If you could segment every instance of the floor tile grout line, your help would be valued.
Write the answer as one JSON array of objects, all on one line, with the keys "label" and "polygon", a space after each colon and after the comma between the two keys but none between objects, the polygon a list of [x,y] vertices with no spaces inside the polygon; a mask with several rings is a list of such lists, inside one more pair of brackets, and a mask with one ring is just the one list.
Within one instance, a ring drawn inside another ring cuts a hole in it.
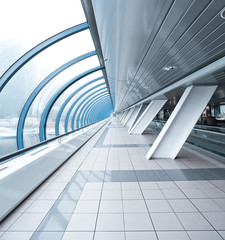
[{"label": "floor tile grout line", "polygon": [[148,208],[145,197],[144,196],[143,192],[138,179],[137,175],[132,162],[131,159],[131,158],[127,149],[126,149],[128,153],[131,163],[133,167],[134,172],[137,180],[137,182],[139,186],[143,199],[145,203],[145,206],[148,212],[149,217],[154,231],[156,236],[157,240],[159,240],[159,237],[156,231],[153,221]]},{"label": "floor tile grout line", "polygon": [[[52,173],[54,174],[50,176],[51,179],[54,175],[55,176],[41,192],[35,199],[33,199],[32,203],[25,209],[28,209],[31,205],[32,204],[36,201],[41,194],[46,190],[49,185],[51,185],[52,181],[53,183],[57,177],[59,172],[63,170],[60,168],[64,166],[65,165],[61,165],[61,167],[56,170],[56,172]],[[10,225],[7,229],[1,236],[2,236],[7,233],[10,228],[25,212],[24,210]],[[45,179],[47,180],[45,181],[34,191],[38,190],[39,187],[41,187],[41,185],[46,184],[46,181],[47,183],[49,179]],[[38,229],[38,228],[44,219],[46,217],[44,217],[42,221],[40,223],[36,229]],[[34,230],[32,235],[31,237],[32,239],[32,237],[36,230]],[[62,191],[64,191],[64,190],[66,186],[65,186]],[[69,161],[73,159],[68,159]],[[57,199],[54,201],[57,201],[58,197]],[[48,213],[47,211],[46,216]],[[101,130],[101,129],[102,128],[98,129]],[[86,141],[85,145],[87,143]],[[29,199],[29,198],[30,197],[26,198]],[[11,213],[14,214],[14,212]],[[80,150],[76,151],[77,152]],[[71,158],[73,155],[70,157]],[[64,162],[67,163],[69,162]],[[95,134],[94,135],[95,137]]]},{"label": "floor tile grout line", "polygon": [[[56,202],[60,197],[62,195],[66,188],[71,182],[71,180],[77,172],[85,160],[86,158],[90,153],[92,148],[91,147],[89,151],[88,151],[86,155],[81,161],[75,172],[68,181],[66,185],[63,189],[59,196],[58,197],[55,201],[51,208],[50,209],[46,214],[45,216],[37,227],[35,231],[33,233],[30,239],[32,239],[32,238],[37,231],[38,229],[44,221],[49,213],[50,213],[51,210],[54,206]],[[62,237],[62,239],[64,235],[66,231],[65,231],[70,221],[73,214],[72,212],[71,215],[69,219],[63,234]],[[69,161],[71,160],[73,159],[69,159]],[[76,207],[75,205],[74,210]],[[78,200],[77,201],[78,203]]]},{"label": "floor tile grout line", "polygon": [[[109,153],[110,149],[108,149],[107,154],[107,162],[106,160],[105,166],[104,177],[102,183],[102,187],[100,195],[99,203],[98,208],[96,219],[94,231],[93,236],[93,240],[95,239],[95,237],[97,226],[98,221],[99,213],[101,202],[103,190],[104,187],[105,177],[107,165],[109,158]],[[104,139],[105,139],[104,137],[103,141],[104,143]],[[105,136],[106,138],[106,135]]]}]

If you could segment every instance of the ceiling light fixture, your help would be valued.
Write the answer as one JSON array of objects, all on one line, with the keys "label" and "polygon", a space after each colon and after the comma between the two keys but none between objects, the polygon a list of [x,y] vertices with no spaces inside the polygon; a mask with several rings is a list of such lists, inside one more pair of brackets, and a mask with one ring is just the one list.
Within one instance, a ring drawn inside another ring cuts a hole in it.
[{"label": "ceiling light fixture", "polygon": [[163,67],[163,70],[167,71],[177,69],[177,67],[175,66],[165,66],[167,67]]}]

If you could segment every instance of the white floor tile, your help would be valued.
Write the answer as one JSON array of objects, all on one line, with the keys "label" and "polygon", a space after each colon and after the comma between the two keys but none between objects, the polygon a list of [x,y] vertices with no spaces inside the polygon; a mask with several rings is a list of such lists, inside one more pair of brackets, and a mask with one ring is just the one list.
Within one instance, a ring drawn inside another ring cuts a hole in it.
[{"label": "white floor tile", "polygon": [[190,239],[185,231],[172,231],[166,232],[168,231],[165,231],[161,232],[157,232],[157,233],[159,240],[190,240]]},{"label": "white floor tile", "polygon": [[138,183],[136,182],[122,182],[121,185],[122,189],[133,190],[140,190],[140,187]]},{"label": "white floor tile", "polygon": [[149,214],[145,213],[126,213],[124,214],[125,224],[125,230],[128,231],[146,231],[153,230],[153,227],[150,219]]},{"label": "white floor tile", "polygon": [[222,211],[222,210],[213,200],[209,199],[193,199],[191,200],[193,204],[197,207],[199,211],[204,212],[218,211]]},{"label": "white floor tile", "polygon": [[102,193],[101,199],[104,200],[117,200],[115,199],[120,200],[122,199],[122,195],[121,190],[103,190]]},{"label": "white floor tile", "polygon": [[45,216],[45,214],[35,214],[25,213],[21,215],[16,221],[9,229],[11,231],[35,231]]},{"label": "white floor tile", "polygon": [[184,199],[187,197],[178,189],[162,189],[162,193],[163,193],[166,199]]},{"label": "white floor tile", "polygon": [[147,205],[149,212],[173,212],[173,211],[169,204],[168,204],[167,200],[146,200]]},{"label": "white floor tile", "polygon": [[179,219],[184,227],[185,230],[210,230],[214,229],[212,227],[200,213],[177,213],[177,215]]},{"label": "white floor tile", "polygon": [[143,192],[144,198],[147,199],[165,199],[164,195],[162,194],[161,190],[142,190]]},{"label": "white floor tile", "polygon": [[186,199],[180,199],[176,200],[168,200],[168,201],[172,208],[174,212],[198,212],[197,208],[192,204],[190,200]]},{"label": "white floor tile", "polygon": [[225,199],[212,199],[221,209],[223,209],[224,212],[225,210]]},{"label": "white floor tile", "polygon": [[51,208],[55,202],[55,200],[37,200],[35,201],[29,206],[25,212],[28,213],[47,213]]},{"label": "white floor tile", "polygon": [[183,228],[179,221],[174,213],[151,213],[151,216],[153,223],[154,226],[157,231],[168,230],[183,230]]},{"label": "white floor tile", "polygon": [[154,232],[126,232],[126,240],[157,240],[157,238]]},{"label": "white floor tile", "polygon": [[191,239],[192,240],[222,240],[223,238],[215,231],[189,231],[187,232]]},{"label": "white floor tile", "polygon": [[98,200],[89,200],[85,201],[79,200],[77,203],[76,207],[75,208],[74,213],[96,213],[98,212],[99,202]]},{"label": "white floor tile", "polygon": [[121,213],[123,212],[122,205],[122,200],[102,200],[100,204],[99,214],[100,213]]},{"label": "white floor tile", "polygon": [[93,236],[94,232],[65,232],[65,234],[63,236],[62,240],[76,240],[74,239],[83,240],[92,240],[93,238]]},{"label": "white floor tile", "polygon": [[140,182],[141,189],[145,190],[143,189],[147,190],[146,189],[158,190],[159,188],[159,187],[156,182]]},{"label": "white floor tile", "polygon": [[83,191],[80,197],[80,200],[99,200],[101,195],[101,191]]},{"label": "white floor tile", "polygon": [[122,193],[122,198],[125,199],[143,199],[143,198],[142,194],[140,190],[124,190],[123,188]]},{"label": "white floor tile", "polygon": [[147,209],[145,203],[145,201],[143,200],[123,200],[123,209],[125,213],[135,213],[140,212],[138,213],[145,212],[147,213]]},{"label": "white floor tile", "polygon": [[123,214],[100,214],[98,215],[96,231],[124,231]]},{"label": "white floor tile", "polygon": [[206,217],[206,218],[212,225],[216,230],[225,230],[225,212],[206,212],[202,214]]},{"label": "white floor tile", "polygon": [[110,240],[125,240],[125,233],[123,232],[96,232],[95,235],[94,240],[107,240],[105,239]]},{"label": "white floor tile", "polygon": [[173,182],[169,181],[171,182],[165,182],[167,181],[163,182],[157,182],[158,185],[160,189],[178,189],[177,185]]},{"label": "white floor tile", "polygon": [[183,193],[189,198],[208,198],[206,194],[204,193],[199,189],[182,189]]},{"label": "white floor tile", "polygon": [[6,233],[2,235],[0,239],[3,240],[20,240],[18,239],[25,240],[29,240],[31,237],[33,233],[34,232],[6,232]]},{"label": "white floor tile", "polygon": [[97,214],[73,214],[71,218],[67,227],[66,231],[94,231],[95,227],[96,220]]},{"label": "white floor tile", "polygon": [[87,182],[85,185],[83,190],[85,191],[89,190],[87,191],[98,191],[102,189],[103,183],[101,182]]}]

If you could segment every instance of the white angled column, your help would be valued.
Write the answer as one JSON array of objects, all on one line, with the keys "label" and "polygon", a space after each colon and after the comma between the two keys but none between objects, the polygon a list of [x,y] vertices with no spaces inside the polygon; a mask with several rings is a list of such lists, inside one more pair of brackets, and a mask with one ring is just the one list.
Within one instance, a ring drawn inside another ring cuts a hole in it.
[{"label": "white angled column", "polygon": [[125,119],[123,123],[125,127],[127,124],[127,123],[129,120],[135,108],[134,107],[128,110],[130,111],[128,112]]},{"label": "white angled column", "polygon": [[155,100],[151,101],[145,110],[139,118],[134,125],[130,130],[129,133],[132,134],[142,134],[144,131],[148,126],[163,106],[166,103],[167,99],[163,99],[161,100]]},{"label": "white angled column", "polygon": [[126,112],[121,112],[119,115],[118,119],[119,119],[121,122],[123,117],[125,113]]},{"label": "white angled column", "polygon": [[143,104],[142,104],[139,106],[135,107],[135,110],[134,110],[130,119],[129,125],[128,123],[127,125],[129,126],[128,133],[134,124],[143,106]]},{"label": "white angled column", "polygon": [[154,158],[170,158],[174,159],[177,155],[193,128],[202,112],[212,96],[217,87],[218,86],[191,86],[186,89],[167,122],[166,123],[153,144],[146,156],[147,159]]},{"label": "white angled column", "polygon": [[125,111],[124,112],[124,113],[121,119],[122,124],[124,122],[127,115],[129,111],[129,110]]},{"label": "white angled column", "polygon": [[126,126],[130,127],[135,120],[136,117],[140,109],[140,106],[136,106],[138,107],[134,107],[134,109],[126,125]]}]

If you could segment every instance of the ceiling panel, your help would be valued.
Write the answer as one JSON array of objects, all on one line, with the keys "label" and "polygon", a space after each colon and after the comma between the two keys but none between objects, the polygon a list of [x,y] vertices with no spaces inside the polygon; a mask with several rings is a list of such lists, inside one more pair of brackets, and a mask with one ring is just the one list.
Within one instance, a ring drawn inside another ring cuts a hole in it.
[{"label": "ceiling panel", "polygon": [[[122,110],[168,86],[222,57],[225,56],[225,19],[221,18],[220,14],[225,5],[225,1],[221,0],[206,0],[202,1],[196,0],[122,0],[92,0],[93,7],[104,58],[107,59],[105,65],[116,111]],[[208,84],[219,83],[221,89],[225,78],[224,74],[216,73],[208,77],[198,81],[199,84]],[[178,68],[171,71],[165,71],[162,67],[174,65]]]}]

